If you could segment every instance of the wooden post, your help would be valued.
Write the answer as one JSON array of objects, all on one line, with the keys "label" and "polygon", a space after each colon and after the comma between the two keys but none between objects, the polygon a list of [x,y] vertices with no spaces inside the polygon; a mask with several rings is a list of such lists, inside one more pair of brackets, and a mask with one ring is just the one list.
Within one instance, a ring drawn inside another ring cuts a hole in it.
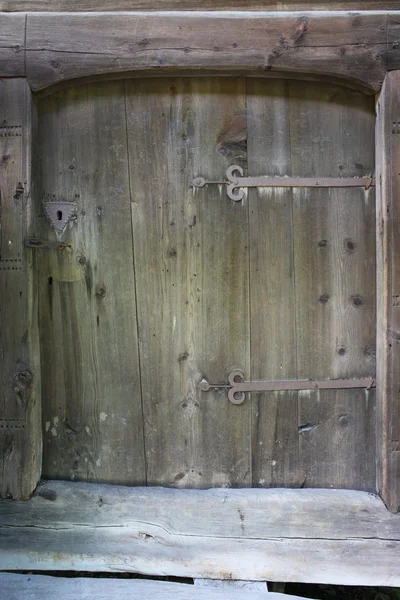
[{"label": "wooden post", "polygon": [[400,234],[400,71],[394,71],[387,74],[377,105],[376,146],[377,150],[376,165],[377,191],[377,293],[377,408],[378,488],[383,500],[392,512],[398,512],[400,508]]},{"label": "wooden post", "polygon": [[37,295],[34,291],[34,251],[24,248],[24,239],[31,234],[32,210],[30,187],[31,121],[32,108],[30,90],[24,78],[0,79],[0,329],[0,369],[1,385],[0,408],[0,497],[5,498],[28,498],[34,489],[40,476],[41,462],[41,429],[40,366],[37,327]]}]

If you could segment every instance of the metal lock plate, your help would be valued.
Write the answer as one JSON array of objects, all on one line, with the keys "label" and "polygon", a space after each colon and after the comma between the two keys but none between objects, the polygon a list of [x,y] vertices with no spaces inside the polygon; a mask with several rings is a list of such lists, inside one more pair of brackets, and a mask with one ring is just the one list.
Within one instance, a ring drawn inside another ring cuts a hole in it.
[{"label": "metal lock plate", "polygon": [[43,206],[46,214],[54,230],[58,233],[62,233],[67,225],[71,219],[76,213],[77,209],[76,203],[70,202],[43,202]]}]

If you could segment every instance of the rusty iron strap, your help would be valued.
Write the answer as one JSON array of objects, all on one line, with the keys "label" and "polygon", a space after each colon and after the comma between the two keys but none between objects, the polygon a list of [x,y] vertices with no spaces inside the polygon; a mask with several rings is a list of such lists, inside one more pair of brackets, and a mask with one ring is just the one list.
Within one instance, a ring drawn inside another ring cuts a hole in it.
[{"label": "rusty iron strap", "polygon": [[229,384],[225,385],[215,385],[211,384],[204,378],[200,381],[199,386],[200,390],[206,392],[214,388],[224,388],[228,390],[228,398],[231,403],[238,405],[244,402],[246,392],[274,391],[297,390],[341,389],[370,389],[376,387],[376,380],[370,377],[355,379],[339,379],[313,380],[309,379],[301,380],[280,380],[258,381],[244,381],[244,375],[242,371],[238,370],[234,370],[229,374],[228,379]]},{"label": "rusty iron strap", "polygon": [[[373,177],[355,178],[331,178],[327,177],[315,178],[281,177],[270,177],[266,176],[254,177],[243,177],[243,169],[237,165],[233,165],[228,168],[226,172],[227,181],[208,181],[201,177],[197,177],[192,181],[192,185],[199,188],[203,187],[207,184],[225,184],[227,187],[227,194],[229,198],[235,201],[243,200],[244,194],[243,188],[256,187],[315,187],[319,188],[342,187],[362,187],[366,189],[375,186],[375,181]],[[240,176],[235,175],[236,171]]]}]

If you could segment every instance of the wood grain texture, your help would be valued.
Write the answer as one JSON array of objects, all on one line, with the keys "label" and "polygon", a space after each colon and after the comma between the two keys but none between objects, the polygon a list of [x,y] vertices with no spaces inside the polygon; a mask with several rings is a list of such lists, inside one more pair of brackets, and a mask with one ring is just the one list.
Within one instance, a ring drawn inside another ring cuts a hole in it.
[{"label": "wood grain texture", "polygon": [[[250,248],[251,347],[251,380],[295,379],[297,375],[296,354],[293,350],[296,346],[295,299],[294,284],[292,202],[292,189],[287,189],[258,188],[249,190]],[[297,420],[297,392],[266,392],[252,395],[253,409],[253,485],[262,487],[277,486],[299,487],[303,481],[299,468]],[[271,175],[291,176],[290,150],[289,81],[248,80],[247,86],[248,134],[248,163],[250,176]]]},{"label": "wood grain texture", "polygon": [[248,268],[248,230],[246,206],[226,202],[224,190],[212,185],[206,190],[192,190],[190,183],[198,173],[220,181],[234,154],[244,151],[240,145],[240,122],[245,116],[245,80],[211,78],[155,80],[127,82],[127,105],[133,233],[138,296],[138,310],[148,483],[186,487],[247,486],[251,483],[251,427],[249,406],[235,407],[228,404],[224,390],[201,393],[197,386],[203,376],[214,383],[223,383],[232,368],[248,369],[249,351]]},{"label": "wood grain texture", "polygon": [[371,92],[380,88],[386,70],[387,18],[385,14],[314,14],[281,16],[277,13],[209,13],[194,12],[180,14],[144,13],[49,14],[29,14],[27,18],[27,75],[33,90],[39,90],[62,81],[88,76],[147,71],[154,75],[162,75],[166,70],[191,71],[224,71],[263,75],[296,73],[305,77],[326,75],[342,78],[344,82],[361,84]]},{"label": "wood grain texture", "polygon": [[[252,379],[309,378],[348,378],[375,375],[375,294],[374,199],[372,191],[343,190],[285,189],[250,190],[251,258],[250,262],[252,357]],[[258,394],[253,427],[253,485],[345,487],[375,490],[375,417],[374,392],[341,391]],[[312,83],[248,81],[249,168],[254,175],[331,176],[354,176],[361,173],[374,174],[374,117],[372,101],[358,93],[331,86],[322,87]]]},{"label": "wood grain texture", "polygon": [[399,11],[388,15],[388,45],[387,64],[388,71],[400,69],[400,15]]},{"label": "wood grain texture", "polygon": [[25,75],[25,32],[26,16],[22,14],[6,15],[0,13],[0,77],[19,77]]},{"label": "wood grain texture", "polygon": [[37,324],[37,293],[35,279],[35,265],[34,256],[24,249],[23,238],[32,234],[31,175],[31,94],[25,79],[7,79],[0,81],[0,111],[2,115],[0,130],[0,217],[1,221],[0,240],[0,372],[1,387],[0,408],[0,496],[10,498],[26,498],[30,496],[40,478],[42,445],[41,426],[41,408],[40,365]]},{"label": "wood grain texture", "polygon": [[45,563],[47,570],[131,571],[152,575],[280,581],[294,581],[367,585],[399,585],[400,519],[388,511],[378,497],[368,493],[342,490],[226,490],[182,490],[155,488],[132,488],[81,483],[47,482],[39,487],[29,502],[0,502],[0,570],[42,570]]},{"label": "wood grain texture", "polygon": [[[38,130],[40,153],[39,166],[41,178],[35,199],[38,216],[36,234],[39,238],[69,242],[72,247],[61,250],[40,251],[39,280],[43,390],[44,472],[47,476],[131,484],[145,483],[142,414],[135,300],[135,287],[130,214],[130,201],[124,92],[123,82],[73,88],[52,96],[40,103]],[[42,201],[73,201],[77,203],[77,214],[62,234],[55,234],[44,212]]]},{"label": "wood grain texture", "polygon": [[[293,190],[294,261],[296,290],[297,377],[349,378],[375,375],[376,334],[375,283],[375,202],[373,190],[351,189]],[[374,109],[372,100],[358,93],[328,86],[324,88],[311,83],[308,87],[291,84],[290,139],[292,176],[355,176],[372,175],[374,171]],[[375,455],[375,406],[374,391],[338,391],[299,392],[299,451],[303,468],[304,484],[308,486],[341,487],[370,490],[376,490]]]},{"label": "wood grain texture", "polygon": [[173,11],[184,10],[197,11],[206,10],[215,11],[219,10],[274,11],[317,11],[321,10],[332,11],[399,10],[398,0],[335,0],[331,2],[320,0],[289,0],[282,2],[274,0],[161,0],[156,5],[150,0],[97,0],[56,0],[49,4],[48,0],[0,0],[0,11],[9,12],[52,12],[129,11],[141,10],[152,11]]},{"label": "wood grain texture", "polygon": [[399,358],[400,322],[400,279],[398,230],[400,219],[399,195],[400,191],[400,75],[398,71],[388,74],[377,105],[377,216],[378,288],[380,292],[378,298],[378,390],[378,437],[377,441],[379,456],[379,490],[388,507],[394,512],[400,511],[400,402],[399,398],[400,380]]},{"label": "wood grain texture", "polygon": [[[144,597],[150,597],[157,600],[292,600],[300,599],[300,597],[278,593],[257,591],[244,589],[232,589],[232,585],[227,589],[222,589],[199,587],[188,584],[138,579],[127,580],[107,578],[102,579],[78,577],[71,578],[3,573],[0,577],[0,583],[4,596],[8,600],[23,600],[28,597],[32,600],[40,600],[54,595],[60,600],[74,600],[81,598],[87,600],[107,600],[111,597],[116,597],[120,600],[140,600]],[[267,591],[265,581],[264,586]]]}]

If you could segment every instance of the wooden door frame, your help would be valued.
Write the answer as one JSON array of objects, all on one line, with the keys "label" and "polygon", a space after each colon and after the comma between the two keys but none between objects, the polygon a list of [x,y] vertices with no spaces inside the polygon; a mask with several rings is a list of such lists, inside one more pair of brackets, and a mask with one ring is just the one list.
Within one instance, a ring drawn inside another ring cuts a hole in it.
[{"label": "wooden door frame", "polygon": [[[291,13],[254,11],[187,12],[63,12],[60,0],[60,13],[0,12],[0,78],[25,78],[32,92],[42,96],[77,79],[89,80],[151,76],[216,76],[279,77],[338,83],[377,97],[376,164],[377,204],[377,449],[377,482],[381,500],[363,492],[303,490],[283,490],[278,504],[274,490],[223,490],[240,516],[262,501],[264,512],[277,518],[282,531],[272,534],[270,521],[257,537],[246,533],[245,525],[229,543],[234,550],[225,549],[217,532],[223,520],[230,524],[229,510],[217,520],[202,521],[194,534],[176,529],[163,534],[164,520],[156,516],[151,532],[132,524],[127,550],[126,514],[114,512],[110,518],[115,526],[124,528],[112,532],[114,548],[100,557],[84,551],[71,538],[72,526],[56,540],[54,530],[63,531],[62,515],[66,507],[75,514],[67,499],[75,494],[85,516],[90,507],[102,507],[106,496],[111,507],[122,499],[135,511],[145,495],[150,515],[155,507],[147,490],[107,486],[51,482],[38,488],[29,502],[0,501],[6,509],[0,519],[0,540],[5,540],[22,520],[26,525],[26,537],[16,536],[15,548],[10,551],[0,541],[0,569],[45,569],[68,569],[112,570],[118,562],[118,568],[146,573],[198,577],[316,581],[400,586],[400,517],[390,514],[400,509],[400,316],[400,245],[395,234],[400,219],[400,75],[400,11],[391,12],[383,10],[350,12],[335,11]],[[157,490],[153,497],[167,503],[172,514],[181,512],[182,502],[210,501],[209,511],[220,510],[220,491]],[[41,451],[10,466],[21,473],[11,497],[26,498],[36,487],[41,464]],[[29,118],[24,120],[23,153],[30,161],[32,118],[30,97],[22,101]],[[41,440],[39,393],[34,399],[34,418],[27,433],[39,448]],[[108,546],[111,534],[90,523],[93,539]],[[191,537],[208,531],[198,558]],[[143,544],[158,539],[156,556],[146,555]],[[31,183],[28,176],[25,194],[30,215]],[[31,278],[32,260],[25,261],[27,278]],[[252,560],[240,561],[242,551],[248,552]],[[34,320],[29,319],[31,334],[37,335]],[[332,515],[336,517],[337,533],[331,531]],[[35,384],[39,391],[40,375],[36,367]],[[185,557],[184,566],[176,559],[180,552]],[[20,483],[24,477],[30,483],[29,490]],[[310,523],[309,535],[305,533],[302,523]],[[46,542],[46,550],[38,551],[38,543]],[[364,568],[374,561],[373,573]],[[32,0],[33,11],[41,2]],[[178,554],[170,555],[170,543]],[[63,544],[71,545],[64,556]],[[143,561],[136,557],[145,552]],[[50,524],[57,523],[50,534]],[[210,531],[210,521],[217,529]]]}]

